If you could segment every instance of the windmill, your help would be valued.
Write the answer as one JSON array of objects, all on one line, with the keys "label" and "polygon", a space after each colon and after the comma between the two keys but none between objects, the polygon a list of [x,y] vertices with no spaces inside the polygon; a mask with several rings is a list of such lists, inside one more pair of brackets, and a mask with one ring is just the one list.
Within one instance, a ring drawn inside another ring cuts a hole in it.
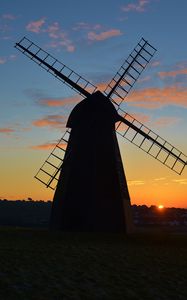
[{"label": "windmill", "polygon": [[187,156],[126,112],[123,110],[124,100],[157,50],[149,42],[142,38],[138,43],[102,93],[92,84],[25,37],[14,45],[20,51],[48,72],[80,94],[84,99],[75,106],[68,119],[66,131],[35,176],[41,182],[47,187],[55,190],[51,215],[51,228],[72,231],[104,231],[131,232],[133,228],[129,193],[116,134],[126,139],[180,175],[187,163]]}]

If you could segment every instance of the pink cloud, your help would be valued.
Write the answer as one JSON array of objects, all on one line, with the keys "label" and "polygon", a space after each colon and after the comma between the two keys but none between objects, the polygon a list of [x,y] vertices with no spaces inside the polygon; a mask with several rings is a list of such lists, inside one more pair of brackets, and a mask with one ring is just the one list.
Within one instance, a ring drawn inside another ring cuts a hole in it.
[{"label": "pink cloud", "polygon": [[58,128],[63,128],[65,124],[66,120],[67,119],[63,116],[59,115],[47,115],[49,116],[45,116],[44,118],[33,121],[32,124],[37,127],[47,127],[56,128],[60,129]]},{"label": "pink cloud", "polygon": [[[142,107],[152,109],[158,108],[163,106],[172,105],[187,107],[187,88],[174,86],[170,86],[162,88],[147,88],[133,91],[126,99],[130,106]],[[75,97],[70,97],[59,99],[44,98],[39,100],[39,104],[50,107],[62,107],[68,105],[73,105],[77,104],[80,100],[80,96],[73,96]],[[98,90],[104,91],[106,87],[106,82],[101,82],[97,84]],[[121,99],[116,98],[115,100],[118,104],[118,101],[121,102]],[[144,81],[148,81],[150,77],[145,77]]]},{"label": "pink cloud", "polygon": [[88,39],[94,41],[100,41],[105,40],[112,37],[122,35],[122,32],[120,30],[116,29],[110,29],[112,30],[105,31],[98,33],[98,34],[92,31],[88,32]]},{"label": "pink cloud", "polygon": [[[58,37],[59,39],[59,32],[60,28],[58,22],[54,22],[52,25],[48,26],[47,30],[46,28],[46,32],[50,33],[49,34],[49,37],[57,39]],[[61,32],[62,37],[61,35],[62,38],[64,35],[63,33],[63,36]]]},{"label": "pink cloud", "polygon": [[148,88],[140,90],[137,90],[131,93],[131,95],[127,98],[126,99],[127,102],[133,106],[149,108],[156,108],[168,105],[174,105],[178,106],[187,107],[187,88],[180,87],[174,86],[167,86],[169,87],[159,88]]},{"label": "pink cloud", "polygon": [[153,123],[153,125],[159,127],[163,127],[170,126],[179,122],[180,120],[179,118],[175,117],[159,117],[161,118],[157,118]]},{"label": "pink cloud", "polygon": [[180,69],[183,69],[187,67],[187,61],[183,61],[179,62],[176,66]]},{"label": "pink cloud", "polygon": [[108,82],[98,82],[100,83],[96,83],[98,84],[96,85],[98,89],[99,90],[103,92],[106,88],[108,84]]},{"label": "pink cloud", "polygon": [[14,19],[10,19],[10,15],[6,14],[8,15],[0,15],[0,28],[1,38],[2,40],[6,40],[11,38],[12,28],[10,25],[10,21]]},{"label": "pink cloud", "polygon": [[51,48],[56,48],[63,47],[69,52],[73,52],[75,51],[75,47],[69,39],[65,38],[63,38],[60,42],[59,40],[57,41],[58,40],[52,41],[47,45],[47,46]]},{"label": "pink cloud", "polygon": [[18,57],[17,56],[13,54],[9,56],[9,60],[14,60]]},{"label": "pink cloud", "polygon": [[8,36],[4,36],[3,35],[2,40],[10,40],[11,38],[11,36],[10,36],[6,35]]},{"label": "pink cloud", "polygon": [[3,15],[2,16],[3,19],[12,20],[14,20],[18,17],[12,14],[5,14]]},{"label": "pink cloud", "polygon": [[31,23],[27,24],[26,29],[29,31],[36,33],[40,33],[41,31],[42,26],[45,24],[45,18],[42,18],[36,21],[30,22]]},{"label": "pink cloud", "polygon": [[145,11],[146,10],[146,6],[148,5],[150,1],[148,0],[138,0],[137,2],[131,3],[128,4],[122,7],[122,10],[126,12],[132,11],[139,12],[140,12],[140,13]]},{"label": "pink cloud", "polygon": [[88,23],[82,22],[78,22],[72,29],[76,31],[81,30],[97,30],[101,28],[101,25],[99,24],[95,24],[93,25]]},{"label": "pink cloud", "polygon": [[66,37],[64,36],[61,40],[54,42],[53,41],[50,45],[52,46],[50,47],[56,48],[61,47],[65,48],[68,52],[74,52],[75,50],[75,45],[73,45],[72,41]]},{"label": "pink cloud", "polygon": [[4,64],[9,61],[14,61],[16,59],[16,55],[10,55],[6,57],[0,57],[0,64]]},{"label": "pink cloud", "polygon": [[175,71],[161,72],[158,73],[161,78],[168,77],[176,77],[176,76],[181,74],[186,75],[187,75],[187,67],[186,69],[176,70]]},{"label": "pink cloud", "polygon": [[149,76],[145,76],[147,77],[144,77],[140,79],[138,79],[139,84],[140,83],[150,81],[151,77]]},{"label": "pink cloud", "polygon": [[[51,150],[55,148],[53,147],[55,147],[57,143],[44,143],[46,144],[34,145],[36,146],[31,146],[32,149],[39,150]],[[64,143],[63,145],[61,142],[60,146],[61,148],[66,149],[67,145],[67,144]]]},{"label": "pink cloud", "polygon": [[9,135],[9,134],[14,132],[15,130],[12,129],[7,127],[8,128],[0,128],[0,133],[7,135]]},{"label": "pink cloud", "polygon": [[54,22],[45,29],[44,32],[48,33],[49,37],[51,38],[51,42],[48,45],[48,47],[55,48],[63,47],[69,52],[74,52],[75,50],[75,46],[71,40],[69,39],[68,35],[65,31],[61,29],[59,24],[58,22]]},{"label": "pink cloud", "polygon": [[47,46],[53,48],[58,48],[62,47],[66,49],[68,52],[72,52],[75,51],[75,46],[69,38],[67,33],[63,30],[60,27],[58,22],[55,22],[49,25],[44,27],[45,24],[46,26],[46,18],[41,18],[41,19],[29,23],[26,27],[27,30],[38,34],[39,33],[48,34],[49,38],[51,39]]},{"label": "pink cloud", "polygon": [[39,104],[46,106],[53,107],[59,107],[67,105],[75,104],[79,102],[80,100],[81,99],[77,96],[73,96],[75,97],[71,97],[60,99],[41,99],[39,100]]},{"label": "pink cloud", "polygon": [[132,116],[133,117],[139,121],[143,123],[149,122],[150,120],[150,116],[146,115],[142,113],[133,113]]},{"label": "pink cloud", "polygon": [[5,64],[7,60],[6,58],[0,57],[0,64]]},{"label": "pink cloud", "polygon": [[153,61],[151,64],[152,67],[156,67],[160,65],[161,64],[160,61]]}]

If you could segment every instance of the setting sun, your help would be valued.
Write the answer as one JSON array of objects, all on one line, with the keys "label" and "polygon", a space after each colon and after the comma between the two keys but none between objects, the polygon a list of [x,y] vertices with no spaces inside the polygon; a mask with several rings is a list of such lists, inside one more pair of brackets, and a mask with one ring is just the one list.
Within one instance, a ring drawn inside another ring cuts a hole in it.
[{"label": "setting sun", "polygon": [[158,205],[158,209],[163,209],[165,207],[162,205]]}]

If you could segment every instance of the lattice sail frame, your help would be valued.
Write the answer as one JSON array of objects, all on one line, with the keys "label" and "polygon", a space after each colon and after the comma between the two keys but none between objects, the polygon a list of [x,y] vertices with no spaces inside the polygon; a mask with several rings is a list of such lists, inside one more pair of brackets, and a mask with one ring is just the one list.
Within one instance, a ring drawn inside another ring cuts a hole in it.
[{"label": "lattice sail frame", "polygon": [[183,152],[179,150],[157,134],[123,110],[119,108],[118,112],[119,112],[123,120],[119,122],[116,126],[116,132],[122,137],[123,137],[151,156],[175,172],[180,175],[184,169],[187,164],[187,156]]},{"label": "lattice sail frame", "polygon": [[25,37],[24,38],[19,41],[19,42],[15,44],[15,48],[17,49],[40,66],[59,80],[69,86],[69,87],[77,92],[78,91],[81,96],[86,97],[93,93],[97,90],[97,87],[74,71],[58,60],[31,41]]},{"label": "lattice sail frame", "polygon": [[67,146],[71,130],[69,129],[67,130],[66,130],[64,134],[45,161],[35,176],[35,178],[48,187],[54,190],[56,187],[59,176],[59,173],[63,163]]},{"label": "lattice sail frame", "polygon": [[116,104],[118,110],[124,100],[147,65],[157,50],[152,46],[143,38],[141,39],[130,54],[123,64],[119,69],[106,88],[104,93],[112,102]]},{"label": "lattice sail frame", "polygon": [[[122,109],[122,103],[153,56],[156,50],[153,46],[151,46],[143,37],[133,50],[129,56],[108,85],[104,92],[104,93],[114,104],[118,112],[121,116],[121,120],[116,127],[116,131],[121,137],[125,138],[138,147],[180,175],[187,164],[187,156],[133,117]],[[28,39],[24,37],[19,43],[16,43],[15,47],[20,51],[61,81],[65,83],[84,97],[87,97],[96,91],[97,87],[79,75]],[[68,129],[60,140],[37,173],[35,177],[37,179],[51,189],[55,189],[56,185],[64,158],[67,145],[71,129]]]}]

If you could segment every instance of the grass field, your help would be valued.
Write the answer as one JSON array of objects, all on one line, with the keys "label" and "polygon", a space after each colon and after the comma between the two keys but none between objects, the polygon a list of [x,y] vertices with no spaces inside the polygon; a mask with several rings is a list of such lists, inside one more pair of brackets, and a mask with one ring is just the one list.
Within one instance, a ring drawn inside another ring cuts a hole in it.
[{"label": "grass field", "polygon": [[175,234],[160,232],[140,232],[128,237],[120,234],[94,234],[51,232],[45,230],[13,228],[6,228],[0,227],[0,300],[42,300],[46,299],[55,300],[67,299],[82,300],[86,299],[103,300],[122,300],[131,299],[144,300],[187,299],[187,234]]}]

